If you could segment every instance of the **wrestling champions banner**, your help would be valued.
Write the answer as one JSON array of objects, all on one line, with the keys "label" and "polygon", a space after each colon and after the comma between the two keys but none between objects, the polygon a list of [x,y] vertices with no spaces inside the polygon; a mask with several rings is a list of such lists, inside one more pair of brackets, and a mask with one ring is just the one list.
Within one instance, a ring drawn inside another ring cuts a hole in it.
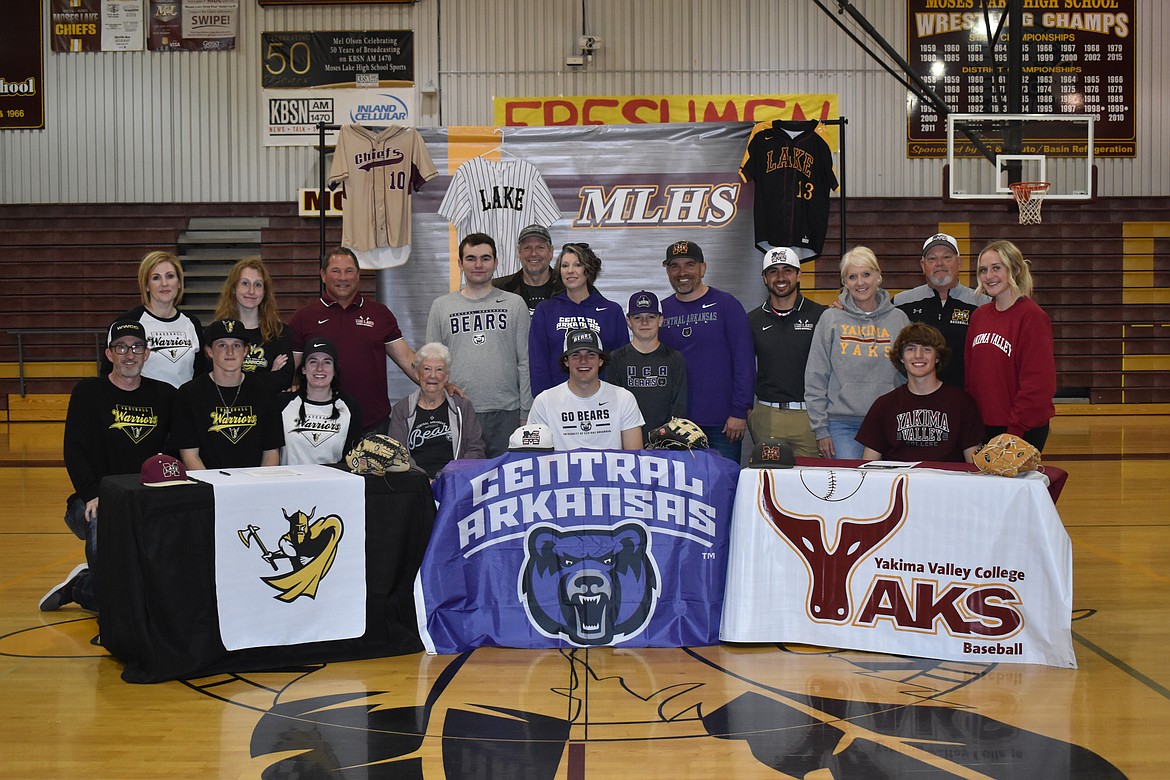
[{"label": "wrestling champions banner", "polygon": [[576,451],[543,454],[511,453],[492,460],[455,461],[443,470],[433,485],[439,506],[431,540],[414,588],[421,637],[428,653],[451,654],[482,646],[534,648],[603,646],[660,647],[703,646],[717,643],[728,556],[729,525],[738,467],[727,459],[704,452]]},{"label": "wrestling champions banner", "polygon": [[793,642],[959,661],[1032,663],[1077,668],[1071,642],[1072,579],[1071,544],[1042,480],[928,471],[808,468],[787,470],[744,470],[739,478],[731,548],[734,563],[728,575],[721,639],[736,642]]},{"label": "wrestling champions banner", "polygon": [[270,468],[193,471],[190,476],[213,485],[215,506],[215,572],[217,605],[222,643],[227,650],[355,638],[366,632],[365,492],[362,477],[320,465]]}]

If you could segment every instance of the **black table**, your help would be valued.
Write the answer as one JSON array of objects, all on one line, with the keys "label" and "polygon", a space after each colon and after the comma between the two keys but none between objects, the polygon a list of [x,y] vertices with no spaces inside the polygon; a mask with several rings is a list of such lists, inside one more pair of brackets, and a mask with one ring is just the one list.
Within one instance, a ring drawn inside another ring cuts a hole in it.
[{"label": "black table", "polygon": [[414,472],[366,478],[367,631],[363,636],[353,639],[228,651],[221,643],[216,599],[213,540],[214,510],[213,488],[205,483],[151,489],[140,485],[137,475],[105,478],[101,487],[97,582],[101,607],[100,622],[101,643],[124,664],[123,680],[141,683],[206,676],[226,672],[271,669],[315,663],[406,654],[422,650],[413,603],[413,582],[428,543],[436,511],[428,479]]}]

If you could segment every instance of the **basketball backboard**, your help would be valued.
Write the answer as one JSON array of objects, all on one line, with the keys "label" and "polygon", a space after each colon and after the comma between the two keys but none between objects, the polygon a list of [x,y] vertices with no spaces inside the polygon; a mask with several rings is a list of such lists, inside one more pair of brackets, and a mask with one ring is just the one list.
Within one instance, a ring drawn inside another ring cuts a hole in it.
[{"label": "basketball backboard", "polygon": [[1011,181],[1049,181],[1050,185],[1046,200],[1088,200],[1092,198],[1093,138],[1094,116],[1066,114],[986,114],[954,113],[947,116],[947,161],[949,172],[950,197],[956,199],[1012,199]]}]

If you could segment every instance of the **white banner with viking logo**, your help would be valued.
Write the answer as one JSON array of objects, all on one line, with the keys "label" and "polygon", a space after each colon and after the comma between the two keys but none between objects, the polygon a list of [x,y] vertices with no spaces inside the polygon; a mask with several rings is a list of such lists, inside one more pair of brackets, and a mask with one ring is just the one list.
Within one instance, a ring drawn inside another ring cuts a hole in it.
[{"label": "white banner with viking logo", "polygon": [[1071,639],[1072,583],[1071,543],[1042,480],[938,471],[801,468],[785,470],[744,470],[740,476],[733,515],[731,550],[720,639],[735,642],[791,642],[960,661],[1010,661],[1076,668]]},{"label": "white banner with viking logo", "polygon": [[323,465],[193,471],[190,476],[213,485],[215,505],[215,580],[221,638],[227,650],[354,638],[364,635],[366,628],[365,492],[363,478]]}]

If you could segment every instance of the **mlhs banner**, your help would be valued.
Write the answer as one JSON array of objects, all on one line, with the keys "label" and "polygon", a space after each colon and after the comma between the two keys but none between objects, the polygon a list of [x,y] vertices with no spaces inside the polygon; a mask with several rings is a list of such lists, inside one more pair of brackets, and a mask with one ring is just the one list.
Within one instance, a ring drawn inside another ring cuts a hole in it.
[{"label": "mlhs banner", "polygon": [[646,647],[702,646],[717,643],[728,552],[729,526],[738,467],[727,459],[704,452],[631,452],[584,450],[543,454],[511,453],[492,460],[454,462],[441,472],[433,487],[440,504],[431,541],[414,588],[421,637],[428,652],[448,654],[488,645],[533,648],[615,645]]}]

